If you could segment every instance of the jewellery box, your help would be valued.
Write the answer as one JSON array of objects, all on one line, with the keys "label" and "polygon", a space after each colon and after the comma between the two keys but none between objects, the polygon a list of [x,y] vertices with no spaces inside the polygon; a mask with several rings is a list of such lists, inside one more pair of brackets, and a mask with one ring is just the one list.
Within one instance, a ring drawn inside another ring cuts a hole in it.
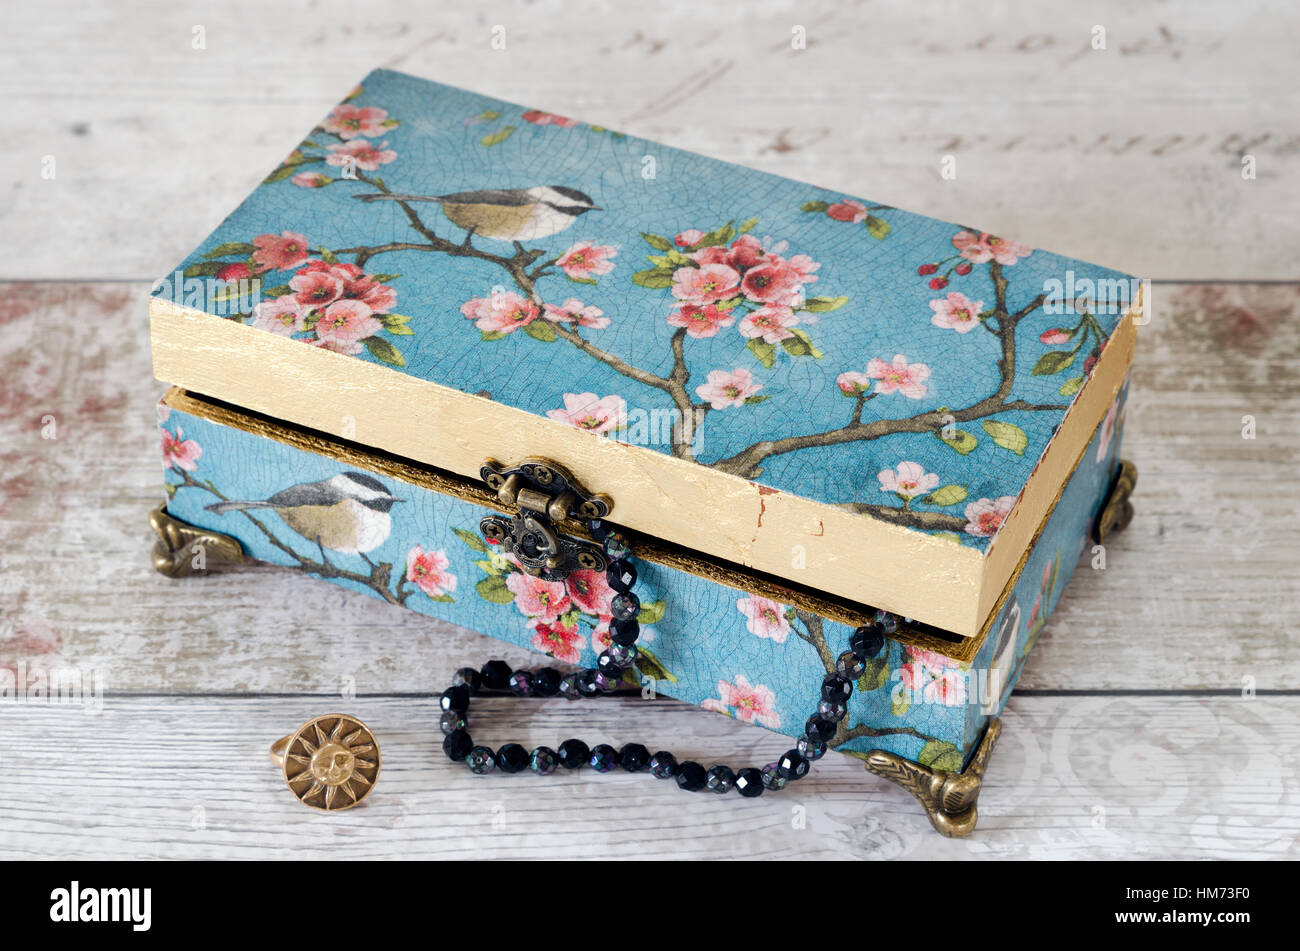
[{"label": "jewellery box", "polygon": [[1002,706],[1081,556],[1129,519],[1134,470],[1118,460],[1126,382],[1142,305],[1139,285],[1125,276],[995,236],[389,71],[375,71],[323,119],[151,296],[155,375],[173,385],[159,406],[167,501],[154,515],[156,567],[174,577],[249,558],[276,564],[587,667],[610,642],[610,588],[585,522],[599,515],[629,536],[638,564],[642,635],[636,669],[661,693],[795,737],[856,625],[885,618],[893,635],[867,667],[830,745],[913,791],[941,833],[966,834]]}]

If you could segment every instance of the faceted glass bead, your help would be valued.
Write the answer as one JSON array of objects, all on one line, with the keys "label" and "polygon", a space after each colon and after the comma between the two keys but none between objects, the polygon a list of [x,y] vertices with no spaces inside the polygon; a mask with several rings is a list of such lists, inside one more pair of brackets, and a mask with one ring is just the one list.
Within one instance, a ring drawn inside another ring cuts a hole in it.
[{"label": "faceted glass bead", "polygon": [[606,554],[612,559],[616,561],[627,557],[631,552],[630,544],[625,536],[620,533],[612,531],[605,536],[603,543]]},{"label": "faceted glass bead", "polygon": [[461,728],[446,735],[443,742],[443,750],[452,761],[463,761],[474,746],[468,730]]},{"label": "faceted glass bead", "polygon": [[771,790],[776,791],[784,788],[787,783],[786,778],[781,775],[779,771],[779,767],[777,763],[769,763],[764,766],[761,771],[761,779],[765,788]]},{"label": "faceted glass bead", "polygon": [[595,772],[606,773],[615,769],[618,764],[618,753],[613,747],[607,744],[600,744],[590,750],[588,763]]},{"label": "faceted glass bead", "polygon": [[640,633],[639,623],[635,618],[627,619],[619,619],[615,618],[610,625],[610,631],[611,641],[617,645],[633,645],[638,638]]},{"label": "faceted glass bead", "polygon": [[521,745],[514,742],[503,746],[496,753],[496,764],[498,768],[507,773],[518,773],[529,767],[530,759],[529,752]]},{"label": "faceted glass bead", "polygon": [[855,680],[862,676],[866,669],[865,661],[860,658],[850,650],[842,653],[837,659],[836,670],[839,675],[850,680]]},{"label": "faceted glass bead", "polygon": [[688,761],[680,764],[679,770],[676,775],[677,784],[684,790],[693,792],[701,790],[706,787],[707,777],[704,767],[698,763],[692,761]]},{"label": "faceted glass bead", "polygon": [[581,695],[585,697],[590,697],[595,696],[601,691],[601,687],[597,680],[598,672],[593,670],[588,669],[580,672],[576,675],[578,690]]},{"label": "faceted glass bead", "polygon": [[875,620],[887,636],[896,633],[898,626],[898,617],[883,611],[878,611]]},{"label": "faceted glass bead", "polygon": [[562,676],[558,670],[549,667],[537,670],[532,673],[532,685],[534,693],[538,696],[543,697],[555,696],[559,693]]},{"label": "faceted glass bead", "polygon": [[557,753],[549,747],[539,746],[533,750],[529,758],[529,768],[539,775],[549,775],[554,772],[559,764],[559,758]]},{"label": "faceted glass bead", "polygon": [[453,685],[462,685],[467,686],[472,694],[477,692],[481,684],[481,674],[477,670],[468,667],[464,667],[457,670],[452,681]]},{"label": "faceted glass bead", "polygon": [[604,653],[609,655],[613,662],[624,668],[632,667],[639,652],[635,645],[623,645],[615,643]]},{"label": "faceted glass bead", "polygon": [[601,653],[597,659],[597,669],[601,672],[614,677],[620,677],[624,666],[616,661],[611,651],[608,650]]},{"label": "faceted glass bead", "polygon": [[601,519],[590,519],[587,524],[588,530],[594,540],[602,544],[609,533],[609,529]]},{"label": "faceted glass bead", "polygon": [[463,713],[452,711],[443,712],[440,719],[440,729],[444,735],[449,734],[458,729],[464,729],[467,725],[467,721]]},{"label": "faceted glass bead", "polygon": [[758,769],[750,767],[739,770],[735,780],[735,788],[742,797],[751,798],[759,796],[763,793],[764,787],[762,772]]},{"label": "faceted glass bead", "polygon": [[447,688],[440,697],[440,706],[442,710],[446,711],[463,713],[468,707],[470,700],[470,692],[468,687],[464,685],[454,685]]},{"label": "faceted glass bead", "polygon": [[709,791],[718,794],[724,794],[730,791],[735,783],[735,773],[729,768],[723,765],[715,765],[708,770],[706,777],[706,786]]},{"label": "faceted glass bead", "polygon": [[505,661],[495,660],[484,664],[481,670],[481,687],[494,690],[507,690],[512,671],[511,667]]},{"label": "faceted glass bead", "polygon": [[865,659],[877,656],[885,646],[885,634],[882,625],[874,622],[869,625],[857,628],[850,640],[850,650],[860,658]]},{"label": "faceted glass bead", "polygon": [[494,752],[487,746],[475,746],[466,757],[466,763],[472,772],[479,775],[487,774],[495,768],[496,763]]},{"label": "faceted glass bead", "polygon": [[644,745],[636,743],[630,743],[624,745],[619,752],[619,763],[624,770],[631,772],[637,772],[645,770],[651,758],[649,751]]},{"label": "faceted glass bead", "polygon": [[671,778],[677,775],[679,767],[674,755],[670,752],[661,750],[652,755],[649,765],[650,771],[655,777],[663,779]]},{"label": "faceted glass bead", "polygon": [[806,735],[800,738],[796,743],[796,750],[809,761],[813,761],[821,758],[827,750],[827,744],[823,741]]},{"label": "faceted glass bead", "polygon": [[590,755],[590,750],[586,743],[578,739],[569,739],[560,744],[558,751],[559,764],[567,769],[576,769],[586,764]]},{"label": "faceted glass bead", "polygon": [[509,680],[509,688],[512,694],[519,697],[528,697],[533,695],[534,691],[532,681],[532,675],[529,671],[520,670],[513,673]]},{"label": "faceted glass bead", "polygon": [[778,773],[787,779],[797,780],[803,778],[808,772],[810,768],[809,760],[797,749],[791,749],[781,757],[777,764]]},{"label": "faceted glass bead", "polygon": [[805,725],[805,733],[809,736],[821,741],[829,740],[835,733],[837,726],[834,722],[815,716],[810,718]]},{"label": "faceted glass bead", "polygon": [[640,602],[636,595],[630,592],[618,593],[611,599],[610,606],[611,613],[614,618],[624,620],[635,619],[640,609]]},{"label": "faceted glass bead", "polygon": [[636,584],[637,572],[633,562],[626,560],[620,560],[610,564],[606,571],[606,577],[608,585],[617,593],[630,592]]},{"label": "faceted glass bead", "polygon": [[569,674],[562,677],[559,687],[559,693],[567,699],[572,700],[580,699],[583,695],[578,685],[578,674]]},{"label": "faceted glass bead", "polygon": [[837,675],[833,675],[824,679],[821,692],[821,699],[836,702],[846,703],[852,693],[853,686],[851,681]]},{"label": "faceted glass bead", "polygon": [[615,669],[610,673],[602,671],[598,671],[595,676],[594,681],[598,690],[603,693],[611,693],[618,689],[621,685],[621,670]]},{"label": "faceted glass bead", "polygon": [[823,700],[819,702],[817,709],[817,716],[825,720],[836,722],[842,720],[847,713],[847,705],[841,702]]}]

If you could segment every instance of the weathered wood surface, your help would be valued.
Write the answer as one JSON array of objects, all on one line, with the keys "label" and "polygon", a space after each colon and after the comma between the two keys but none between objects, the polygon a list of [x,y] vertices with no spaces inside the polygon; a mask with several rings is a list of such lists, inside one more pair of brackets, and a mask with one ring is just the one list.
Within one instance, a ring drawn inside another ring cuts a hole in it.
[{"label": "weathered wood surface", "polygon": [[[1294,278],[1298,227],[1293,187],[1300,162],[1300,91],[1294,60],[1295,8],[1285,3],[1245,2],[1223,7],[1186,0],[1158,4],[1038,2],[1004,4],[863,2],[814,5],[757,0],[743,6],[665,0],[652,6],[566,0],[491,5],[334,0],[304,6],[240,0],[199,8],[155,0],[102,11],[72,0],[47,0],[13,17],[0,40],[0,68],[11,125],[22,137],[0,153],[7,188],[0,198],[0,228],[24,239],[0,258],[0,278],[157,278],[185,256],[369,67],[389,66],[950,220],[966,222],[1022,241],[1153,278]],[[1242,155],[1255,158],[1256,179],[1242,180]],[[956,158],[956,179],[940,176],[944,156]],[[807,49],[791,49],[796,27],[806,30]],[[1092,49],[1094,27],[1105,28],[1105,50]],[[46,155],[55,158],[55,179],[41,177]],[[505,49],[492,48],[493,28],[504,27]]]},{"label": "weathered wood surface", "polygon": [[[698,794],[688,800],[673,784],[637,774],[474,777],[445,759],[432,741],[437,702],[430,698],[359,698],[345,705],[381,739],[383,764],[377,788],[362,806],[329,816],[303,807],[290,795],[266,751],[272,741],[310,717],[340,706],[337,698],[108,697],[98,714],[73,707],[37,706],[7,710],[0,851],[7,858],[448,858],[937,858],[1300,858],[1300,787],[1291,750],[1299,740],[1300,698],[1016,697],[980,801],[980,828],[967,840],[937,837],[909,795],[864,771],[857,760],[833,753],[799,786],[754,800]],[[528,702],[533,715],[523,719],[510,699],[483,702],[483,738],[553,743],[574,733],[612,742],[661,738],[704,762],[764,762],[782,745],[769,733],[671,702],[617,699],[577,705],[560,700]]]}]

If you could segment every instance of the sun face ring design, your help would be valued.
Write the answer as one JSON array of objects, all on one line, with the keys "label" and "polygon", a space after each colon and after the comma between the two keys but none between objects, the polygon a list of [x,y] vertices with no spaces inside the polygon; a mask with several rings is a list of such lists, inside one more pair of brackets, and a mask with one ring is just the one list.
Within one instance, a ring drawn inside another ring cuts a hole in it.
[{"label": "sun face ring design", "polygon": [[372,732],[359,720],[343,714],[331,714],[314,718],[301,726],[295,733],[276,741],[270,749],[271,758],[281,767],[286,783],[297,799],[305,805],[327,811],[339,811],[350,808],[363,800],[373,788],[378,778],[381,762],[379,747]]}]

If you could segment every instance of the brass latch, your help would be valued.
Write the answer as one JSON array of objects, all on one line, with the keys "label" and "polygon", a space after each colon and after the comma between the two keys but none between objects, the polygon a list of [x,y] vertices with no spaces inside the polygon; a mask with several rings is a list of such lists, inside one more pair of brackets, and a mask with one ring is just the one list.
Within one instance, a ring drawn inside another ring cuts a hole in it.
[{"label": "brass latch", "polygon": [[480,531],[490,542],[502,544],[518,561],[522,571],[549,581],[561,581],[577,570],[604,571],[609,562],[600,546],[558,532],[555,523],[567,520],[586,521],[607,517],[612,503],[605,497],[587,492],[564,468],[547,460],[531,459],[507,468],[489,460],[480,468],[481,477],[505,505],[518,507],[515,516],[491,515],[480,520]]},{"label": "brass latch", "polygon": [[1125,528],[1133,518],[1134,512],[1131,496],[1136,485],[1138,474],[1136,466],[1130,461],[1122,460],[1096,521],[1093,539],[1100,544],[1104,544],[1110,535]]}]

